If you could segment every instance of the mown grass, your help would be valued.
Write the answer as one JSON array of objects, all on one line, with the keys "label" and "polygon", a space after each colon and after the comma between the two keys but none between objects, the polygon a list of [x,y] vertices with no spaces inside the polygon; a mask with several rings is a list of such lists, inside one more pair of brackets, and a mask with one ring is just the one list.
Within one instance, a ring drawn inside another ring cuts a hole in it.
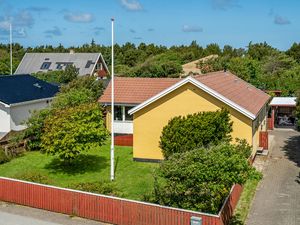
[{"label": "mown grass", "polygon": [[[48,177],[51,182],[51,185],[62,187],[69,187],[78,183],[89,182],[95,182],[99,181],[110,182],[110,147],[108,143],[106,145],[96,148],[82,155],[70,165],[63,164],[57,157],[48,155],[38,152],[27,152],[22,156],[14,159],[7,163],[0,165],[0,176],[9,177],[17,177],[27,172],[39,173]],[[152,163],[148,163],[136,162],[132,160],[132,147],[115,147],[115,185],[121,192],[123,197],[131,199],[140,200],[144,197],[142,196],[152,191],[154,179],[153,176],[153,172],[158,166],[158,164]]]}]

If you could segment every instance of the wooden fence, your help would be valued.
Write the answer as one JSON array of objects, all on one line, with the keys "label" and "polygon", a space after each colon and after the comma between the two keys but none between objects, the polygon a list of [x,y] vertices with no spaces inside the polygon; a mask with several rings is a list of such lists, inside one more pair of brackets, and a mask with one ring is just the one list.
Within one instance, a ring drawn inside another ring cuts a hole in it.
[{"label": "wooden fence", "polygon": [[115,137],[114,141],[115,145],[122,146],[133,146],[133,135],[131,134],[127,134],[129,135],[119,135],[115,136]]},{"label": "wooden fence", "polygon": [[13,203],[70,215],[74,215],[85,218],[104,222],[112,224],[127,225],[189,225],[192,216],[198,217],[202,218],[202,225],[226,225],[232,215],[243,188],[239,185],[234,185],[231,190],[230,194],[224,203],[218,215],[209,214],[163,206],[142,202],[102,195],[73,190],[28,182],[8,178],[0,177],[0,200]]}]

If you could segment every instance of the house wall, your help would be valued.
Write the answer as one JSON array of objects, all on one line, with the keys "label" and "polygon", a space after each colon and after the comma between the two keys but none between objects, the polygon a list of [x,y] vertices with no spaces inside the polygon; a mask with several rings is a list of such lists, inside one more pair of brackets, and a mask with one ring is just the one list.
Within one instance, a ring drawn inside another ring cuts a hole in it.
[{"label": "house wall", "polygon": [[0,103],[0,132],[4,132],[5,133],[10,131],[10,109],[9,107],[5,107],[5,105]]},{"label": "house wall", "polygon": [[30,117],[32,112],[36,110],[40,110],[45,108],[49,106],[49,102],[46,100],[42,100],[44,101],[35,102],[31,102],[31,103],[13,106],[11,106],[11,112],[10,110],[11,115],[10,120],[10,129],[15,131],[19,131],[25,129],[26,127],[24,124],[25,121]]},{"label": "house wall", "polygon": [[176,116],[189,114],[206,111],[215,111],[223,107],[228,109],[230,111],[231,119],[233,122],[233,129],[232,136],[234,141],[235,138],[246,139],[249,144],[252,145],[253,132],[252,131],[252,120],[226,105],[222,102],[196,87],[192,84],[188,83],[142,109],[138,111],[134,114],[133,131],[134,129],[133,146],[133,156],[137,159],[152,159],[157,160],[164,159],[159,145],[160,136],[163,128],[168,122],[172,118]]},{"label": "house wall", "polygon": [[266,131],[267,129],[267,110],[266,106],[264,106],[257,117],[256,120],[254,120],[252,125],[253,129],[252,128],[253,132],[253,150],[255,151],[259,145],[259,133],[262,131]]}]

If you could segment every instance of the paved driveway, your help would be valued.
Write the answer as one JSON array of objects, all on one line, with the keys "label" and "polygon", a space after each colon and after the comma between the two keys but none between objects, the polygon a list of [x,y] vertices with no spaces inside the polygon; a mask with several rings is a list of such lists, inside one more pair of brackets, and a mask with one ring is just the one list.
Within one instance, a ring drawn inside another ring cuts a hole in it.
[{"label": "paved driveway", "polygon": [[264,178],[260,184],[255,196],[246,225],[300,225],[300,133],[292,130],[275,130],[270,133],[275,136],[274,137],[270,155],[263,172]]},{"label": "paved driveway", "polygon": [[16,205],[4,203],[5,202],[0,202],[0,225],[105,225],[101,223],[76,217],[72,217],[58,213],[54,213],[38,209],[31,208],[23,206]]}]

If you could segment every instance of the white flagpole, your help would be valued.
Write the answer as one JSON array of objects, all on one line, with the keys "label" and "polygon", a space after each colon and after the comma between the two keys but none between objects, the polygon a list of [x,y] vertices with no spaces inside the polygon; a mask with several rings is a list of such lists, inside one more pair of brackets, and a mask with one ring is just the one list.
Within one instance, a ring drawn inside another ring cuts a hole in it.
[{"label": "white flagpole", "polygon": [[112,182],[114,179],[114,20],[113,18],[111,19],[112,25],[112,39],[111,58],[111,156],[110,154],[111,160],[111,165],[110,178]]},{"label": "white flagpole", "polygon": [[12,56],[12,25],[10,22],[10,74],[12,75],[13,68],[12,63],[12,59],[13,61]]}]

